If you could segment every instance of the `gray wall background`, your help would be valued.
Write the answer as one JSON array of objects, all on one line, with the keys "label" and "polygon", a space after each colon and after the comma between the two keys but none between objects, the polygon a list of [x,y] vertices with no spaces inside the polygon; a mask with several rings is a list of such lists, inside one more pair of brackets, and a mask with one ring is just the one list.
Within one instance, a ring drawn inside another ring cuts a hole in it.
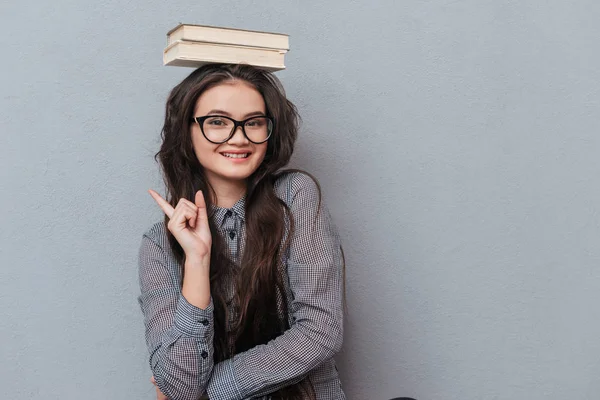
[{"label": "gray wall background", "polygon": [[0,45],[3,50],[0,79],[1,268],[0,381],[3,399],[153,399],[137,293],[136,256],[142,232],[162,216],[145,190],[163,186],[152,154],[158,149],[164,102],[170,89],[192,70],[161,66],[166,31],[181,21],[289,33],[292,41],[286,71],[278,73],[305,120],[293,164],[317,175],[344,239],[347,256],[348,314],[344,350],[338,359],[348,399],[388,399],[402,394],[424,399],[597,399],[600,395],[600,321],[597,304],[600,299],[600,164],[599,1],[420,0],[389,1],[207,1],[107,0],[103,2],[60,1],[4,1],[0,6]]}]

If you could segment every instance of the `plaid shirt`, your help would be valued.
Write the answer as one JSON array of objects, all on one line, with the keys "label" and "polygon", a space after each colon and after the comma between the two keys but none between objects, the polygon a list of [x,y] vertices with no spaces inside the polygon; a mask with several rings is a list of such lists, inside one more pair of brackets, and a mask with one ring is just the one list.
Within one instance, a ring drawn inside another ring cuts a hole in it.
[{"label": "plaid shirt", "polygon": [[[172,400],[197,400],[206,394],[212,400],[267,398],[269,393],[300,381],[308,375],[319,400],[345,399],[333,356],[341,349],[343,332],[342,277],[342,261],[338,234],[323,203],[318,211],[319,194],[315,182],[305,174],[289,173],[280,178],[275,185],[276,194],[288,205],[294,218],[295,230],[284,264],[287,274],[285,283],[289,309],[290,329],[267,344],[257,346],[219,363],[213,363],[213,300],[205,310],[189,304],[181,293],[180,266],[171,252],[163,222],[155,224],[143,236],[139,254],[139,273],[141,292],[138,300],[144,315],[146,341],[150,355],[150,366],[160,390]],[[229,248],[232,260],[238,264],[245,241],[245,199],[241,198],[231,209],[213,207],[211,215]],[[235,288],[232,281],[224,297],[232,299]],[[229,309],[233,315],[236,309],[232,304]]]}]

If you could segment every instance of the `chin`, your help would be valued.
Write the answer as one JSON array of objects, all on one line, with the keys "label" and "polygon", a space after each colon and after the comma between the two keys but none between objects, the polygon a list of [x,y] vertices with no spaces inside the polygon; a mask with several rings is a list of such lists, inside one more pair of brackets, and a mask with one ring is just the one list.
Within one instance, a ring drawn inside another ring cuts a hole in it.
[{"label": "chin", "polygon": [[255,170],[249,170],[247,171],[223,171],[217,172],[217,175],[221,176],[223,179],[235,181],[241,181],[246,180],[253,174]]},{"label": "chin", "polygon": [[233,174],[229,175],[223,175],[223,178],[233,181],[244,181],[248,179],[251,175],[252,174]]},{"label": "chin", "polygon": [[259,168],[260,164],[256,165],[254,162],[248,165],[237,165],[233,166],[231,165],[219,166],[218,170],[213,171],[216,173],[227,179],[243,180],[247,179]]}]

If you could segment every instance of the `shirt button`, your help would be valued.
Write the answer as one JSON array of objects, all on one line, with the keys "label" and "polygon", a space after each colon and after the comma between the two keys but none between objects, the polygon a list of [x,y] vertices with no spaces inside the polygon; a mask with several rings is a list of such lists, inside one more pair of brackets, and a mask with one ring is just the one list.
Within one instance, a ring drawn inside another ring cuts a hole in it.
[{"label": "shirt button", "polygon": [[232,239],[232,241],[235,237],[235,231],[230,231],[229,234],[230,239]]},{"label": "shirt button", "polygon": [[205,359],[209,356],[208,355],[207,351],[202,351],[201,356],[204,360]]},{"label": "shirt button", "polygon": [[209,325],[209,321],[206,319],[204,319],[200,321],[204,326],[208,326]]}]

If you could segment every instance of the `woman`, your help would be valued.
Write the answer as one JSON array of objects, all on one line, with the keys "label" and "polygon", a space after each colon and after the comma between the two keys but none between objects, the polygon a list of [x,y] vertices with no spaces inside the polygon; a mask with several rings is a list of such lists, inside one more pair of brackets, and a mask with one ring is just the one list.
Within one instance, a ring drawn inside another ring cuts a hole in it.
[{"label": "woman", "polygon": [[145,331],[154,383],[163,398],[197,400],[204,395],[212,399],[345,399],[333,357],[341,349],[343,330],[343,255],[337,233],[321,200],[318,184],[307,174],[297,171],[280,171],[289,163],[297,133],[298,117],[294,105],[287,100],[279,81],[272,74],[247,65],[210,64],[197,69],[172,90],[167,102],[162,145],[158,154],[168,192],[168,202],[153,190],[148,191],[165,213],[165,220],[154,225],[143,236],[139,256],[140,294],[139,301],[145,318]]}]

